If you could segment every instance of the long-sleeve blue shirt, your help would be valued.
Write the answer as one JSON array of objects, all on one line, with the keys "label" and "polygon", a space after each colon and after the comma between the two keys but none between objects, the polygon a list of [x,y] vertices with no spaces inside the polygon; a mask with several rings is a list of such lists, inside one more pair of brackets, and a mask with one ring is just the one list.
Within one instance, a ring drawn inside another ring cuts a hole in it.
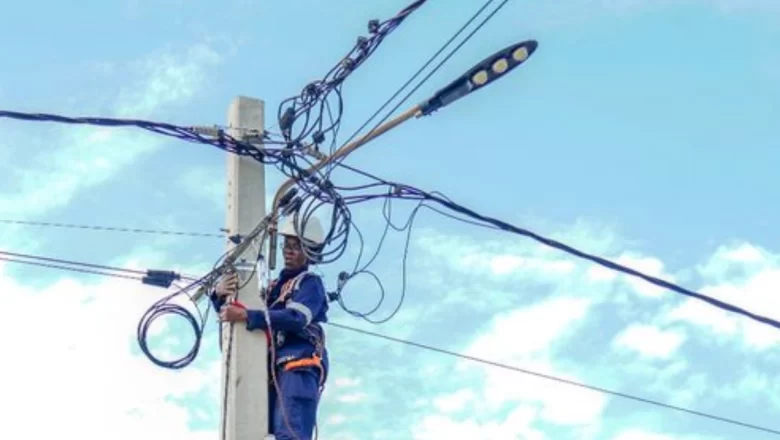
[{"label": "long-sleeve blue shirt", "polygon": [[[281,269],[278,279],[268,295],[267,302],[270,306],[268,312],[272,330],[274,334],[280,331],[284,333],[284,342],[277,350],[277,361],[312,357],[315,347],[304,334],[304,330],[312,323],[319,324],[327,322],[328,301],[323,282],[319,276],[308,274],[301,280],[297,289],[290,293],[286,301],[277,301],[281,293],[284,284],[307,270],[307,266],[296,270]],[[266,330],[267,326],[263,310],[249,310],[247,312],[246,329],[251,330]],[[218,311],[224,304],[223,300],[212,294],[211,299],[214,306]],[[327,355],[323,352],[323,362]]]}]

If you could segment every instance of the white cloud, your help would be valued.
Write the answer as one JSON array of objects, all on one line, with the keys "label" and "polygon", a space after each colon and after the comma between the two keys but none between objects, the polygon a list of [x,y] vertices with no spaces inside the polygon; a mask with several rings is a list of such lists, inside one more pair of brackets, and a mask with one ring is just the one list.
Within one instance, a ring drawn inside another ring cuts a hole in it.
[{"label": "white cloud", "polygon": [[[165,399],[204,389],[215,395],[219,380],[219,362],[210,363],[205,371],[194,367],[178,371],[163,370],[144,357],[132,355],[129,350],[135,339],[136,325],[144,310],[164,294],[164,290],[125,280],[102,279],[98,282],[82,282],[64,278],[39,291],[34,291],[5,275],[5,266],[0,265],[0,291],[4,292],[6,315],[0,322],[0,333],[14,336],[5,338],[4,349],[9,358],[3,365],[3,373],[0,377],[0,406],[13,409],[0,428],[0,437],[29,440],[73,435],[86,440],[107,438],[126,439],[140,438],[157,439],[205,439],[216,434],[212,432],[191,432],[188,426],[190,415],[186,408]],[[41,423],[40,414],[45,415],[45,423]]]},{"label": "white cloud", "polygon": [[683,435],[667,433],[664,433],[636,428],[632,428],[621,431],[610,440],[697,440],[714,439],[719,437],[702,436],[698,435]]},{"label": "white cloud", "polygon": [[[501,315],[495,319],[489,329],[475,339],[465,351],[466,355],[516,366],[539,373],[579,382],[578,378],[555,367],[549,359],[549,349],[574,332],[586,316],[591,303],[585,299],[564,297],[551,299]],[[483,378],[481,390],[466,389],[444,396],[435,401],[435,406],[443,413],[461,409],[468,404],[479,407],[484,411],[497,412],[507,404],[519,410],[524,407],[533,408],[536,415],[542,420],[562,425],[585,425],[595,423],[604,408],[607,399],[601,394],[518,372],[463,361],[457,369],[459,374],[477,370]],[[423,424],[435,425],[441,429],[447,418],[443,416],[424,420]],[[481,429],[505,429],[496,424]],[[476,429],[477,425],[466,424],[464,429]],[[511,435],[516,435],[521,426],[514,424],[516,431]],[[511,436],[491,438],[516,438]]]},{"label": "white cloud", "polygon": [[[472,240],[429,233],[419,240],[429,257],[447,268],[425,267],[428,278],[451,272],[440,287],[448,297],[463,290],[469,306],[494,315],[489,326],[484,324],[464,354],[520,368],[528,374],[461,360],[453,372],[463,377],[464,386],[448,389],[426,401],[427,416],[420,417],[414,429],[420,439],[439,431],[443,437],[466,438],[470,434],[483,439],[488,431],[493,438],[518,438],[519,434],[502,425],[503,410],[524,408],[534,414],[525,427],[547,433],[542,424],[553,424],[593,439],[604,435],[601,418],[609,397],[598,392],[540,377],[532,372],[580,383],[590,383],[691,408],[699,408],[703,399],[714,402],[754,395],[757,387],[767,386],[767,379],[754,374],[733,386],[726,385],[731,375],[721,376],[714,365],[709,371],[691,352],[698,343],[710,343],[713,338],[690,327],[711,326],[739,337],[748,346],[766,348],[777,340],[779,331],[718,310],[714,307],[656,287],[640,279],[585,262],[574,260],[561,252],[541,250],[541,246],[494,240]],[[780,259],[767,251],[747,245],[724,246],[699,266],[669,269],[662,259],[632,251],[628,245],[610,238],[607,245],[590,236],[595,246],[575,245],[642,272],[673,282],[684,277],[686,287],[742,305],[752,311],[780,314],[769,293],[779,284]],[[636,361],[620,369],[620,373],[603,377],[600,365],[612,365],[620,359],[605,349],[608,345],[640,354]],[[621,432],[615,439],[681,438],[679,434],[634,430]],[[476,274],[484,275],[472,285],[449,285]],[[742,347],[738,345],[718,354],[723,357],[738,354]],[[626,387],[641,379],[647,385],[640,391]],[[570,244],[589,240],[562,236],[560,240]],[[499,302],[500,297],[509,295],[515,300]],[[576,358],[561,347],[576,350]],[[601,351],[601,356],[583,351]],[[617,426],[611,422],[606,427],[612,429]]]},{"label": "white cloud", "polygon": [[468,355],[492,359],[501,362],[508,362],[520,359],[527,359],[533,355],[546,352],[551,345],[573,332],[578,324],[586,315],[591,304],[589,300],[584,298],[560,297],[544,301],[525,308],[521,308],[498,316],[493,322],[490,329],[476,339],[466,351]]},{"label": "white cloud", "polygon": [[197,167],[190,168],[181,173],[176,183],[189,194],[193,197],[207,201],[216,209],[220,211],[224,210],[226,206],[226,178],[225,171],[221,169],[219,170],[213,167]]},{"label": "white cloud", "polygon": [[[535,375],[525,374],[507,370],[494,369],[484,371],[486,380],[483,389],[483,400],[487,408],[497,409],[502,405],[534,404],[540,410],[539,418],[550,423],[573,426],[596,424],[607,402],[607,398],[602,394],[560,382],[552,381]],[[574,382],[583,382],[583,380],[571,374],[567,374],[546,361],[524,362],[522,368],[529,371]]]},{"label": "white cloud", "polygon": [[[777,257],[763,250],[748,245],[740,244],[721,248],[698,269],[706,284],[699,291],[700,293],[741,308],[755,314],[780,321],[780,295],[775,294],[780,283],[780,262]],[[734,313],[725,311],[696,299],[687,299],[661,319],[666,322],[686,322],[714,334],[732,338],[737,337],[749,347],[758,350],[766,350],[780,342],[780,330]]]},{"label": "white cloud", "polygon": [[476,395],[472,389],[463,389],[453,393],[436,397],[433,402],[434,406],[442,413],[448,413],[462,411],[467,405],[475,400]]},{"label": "white cloud", "polygon": [[[572,261],[552,261],[542,258],[531,258],[505,254],[503,255],[497,255],[492,257],[487,260],[491,270],[494,275],[505,275],[520,269],[535,271],[545,274],[564,276],[571,273],[575,270],[576,266]],[[477,258],[480,256],[472,256]]]},{"label": "white cloud", "polygon": [[664,330],[651,325],[633,324],[622,331],[613,341],[614,346],[631,350],[645,357],[667,359],[677,352],[685,340],[686,336],[682,331]]},{"label": "white cloud", "polygon": [[635,429],[629,429],[621,432],[612,439],[615,440],[673,440],[677,437],[670,435],[651,432]]},{"label": "white cloud", "polygon": [[520,438],[528,440],[540,440],[545,438],[541,432],[530,427],[538,412],[532,407],[525,406],[516,408],[504,420],[490,420],[482,421],[473,419],[469,420],[457,420],[441,415],[431,415],[423,417],[421,422],[413,429],[414,440],[468,439],[514,440]]},{"label": "white cloud", "polygon": [[349,419],[343,414],[333,414],[328,416],[326,420],[328,424],[335,425],[340,425],[346,422]]},{"label": "white cloud", "polygon": [[361,383],[360,379],[356,378],[344,377],[337,377],[332,379],[331,378],[332,387],[341,389],[344,388],[351,388],[359,386]]},{"label": "white cloud", "polygon": [[353,393],[338,395],[337,399],[339,402],[348,403],[358,403],[366,399],[367,395],[362,392],[355,392]]},{"label": "white cloud", "polygon": [[[76,194],[85,189],[103,183],[123,168],[134,162],[140,157],[155,150],[167,140],[158,135],[153,135],[135,131],[66,125],[58,128],[61,135],[52,139],[37,139],[32,136],[38,127],[30,124],[28,129],[31,136],[29,142],[41,143],[47,146],[28,167],[14,170],[18,175],[15,186],[0,194],[0,213],[12,213],[17,218],[38,214],[50,209],[64,206],[71,201]],[[135,66],[140,72],[140,79],[137,83],[121,89],[112,110],[116,114],[103,116],[129,117],[139,119],[147,118],[174,105],[185,103],[196,95],[205,82],[206,68],[222,61],[220,57],[212,48],[199,43],[180,55],[164,53],[139,61]]]}]

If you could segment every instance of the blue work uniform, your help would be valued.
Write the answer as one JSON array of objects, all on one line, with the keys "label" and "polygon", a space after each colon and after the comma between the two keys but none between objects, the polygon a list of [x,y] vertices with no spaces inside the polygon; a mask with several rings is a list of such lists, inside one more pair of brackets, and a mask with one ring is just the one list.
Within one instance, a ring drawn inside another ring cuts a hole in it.
[{"label": "blue work uniform", "polygon": [[[307,271],[308,267],[295,270],[282,269],[278,278],[272,282],[265,294],[272,334],[268,333],[264,313],[260,310],[248,310],[246,329],[266,331],[268,339],[274,343],[275,359],[271,359],[271,354],[269,349],[269,369],[274,365],[278,384],[271,382],[269,388],[269,410],[270,430],[278,440],[311,440],[316,424],[317,410],[321,393],[327,377],[329,363],[322,323],[327,322],[328,300],[321,277]],[[223,306],[223,301],[211,294],[213,305],[218,309]],[[287,420],[281,409],[282,404],[285,409]],[[272,381],[271,371],[268,379]]]}]

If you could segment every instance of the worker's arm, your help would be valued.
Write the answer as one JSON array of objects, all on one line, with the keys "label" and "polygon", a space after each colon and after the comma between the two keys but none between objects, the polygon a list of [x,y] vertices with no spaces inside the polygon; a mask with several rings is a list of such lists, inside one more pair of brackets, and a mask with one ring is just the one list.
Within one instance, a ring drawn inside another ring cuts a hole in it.
[{"label": "worker's arm", "polygon": [[[284,309],[268,311],[272,330],[293,331],[299,331],[306,327],[326,304],[325,290],[320,277],[310,276],[302,281],[298,289],[292,296]],[[263,310],[247,310],[247,330],[259,329],[264,331],[267,327]]]}]

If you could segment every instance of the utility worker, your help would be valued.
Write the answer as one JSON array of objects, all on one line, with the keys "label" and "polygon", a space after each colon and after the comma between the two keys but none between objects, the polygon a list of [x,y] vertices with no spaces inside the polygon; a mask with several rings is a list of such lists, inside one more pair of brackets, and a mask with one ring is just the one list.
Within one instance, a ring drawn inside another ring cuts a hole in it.
[{"label": "utility worker", "polygon": [[[261,310],[249,310],[234,304],[225,304],[225,297],[235,294],[239,282],[234,274],[223,277],[211,297],[216,310],[220,310],[220,320],[228,322],[245,323],[247,330],[266,331],[270,349],[272,340],[275,353],[273,360],[269,349],[269,410],[270,430],[277,440],[311,440],[316,426],[316,417],[320,396],[328,373],[328,356],[325,344],[322,323],[327,322],[328,301],[321,277],[309,272],[309,266],[318,262],[317,256],[322,251],[324,238],[323,227],[313,215],[304,224],[303,237],[299,237],[290,215],[277,231],[284,237],[283,246],[284,267],[266,290],[264,297],[267,305],[271,331],[267,328],[265,313]],[[270,368],[275,368],[277,383],[273,383]]]}]

